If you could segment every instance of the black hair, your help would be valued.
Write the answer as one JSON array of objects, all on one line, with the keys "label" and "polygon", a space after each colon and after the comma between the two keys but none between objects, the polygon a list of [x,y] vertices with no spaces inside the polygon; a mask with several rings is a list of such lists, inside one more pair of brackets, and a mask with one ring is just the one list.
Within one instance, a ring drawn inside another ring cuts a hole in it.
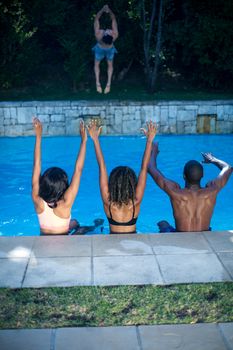
[{"label": "black hair", "polygon": [[137,183],[137,177],[134,171],[130,168],[126,166],[118,166],[111,171],[109,178],[109,198],[110,202],[113,202],[122,205],[123,203],[127,205],[131,199],[133,201],[135,200],[135,196]]},{"label": "black hair", "polygon": [[199,162],[194,160],[191,160],[187,162],[184,167],[184,174],[187,181],[191,184],[198,184],[203,176],[203,167]]},{"label": "black hair", "polygon": [[111,45],[113,41],[113,37],[111,35],[107,34],[103,36],[102,39],[103,42],[108,45]]},{"label": "black hair", "polygon": [[51,167],[46,170],[40,177],[39,186],[39,195],[42,199],[48,203],[51,208],[55,208],[57,206],[57,202],[63,197],[65,192],[69,186],[68,177],[66,173],[63,169],[56,167]]}]

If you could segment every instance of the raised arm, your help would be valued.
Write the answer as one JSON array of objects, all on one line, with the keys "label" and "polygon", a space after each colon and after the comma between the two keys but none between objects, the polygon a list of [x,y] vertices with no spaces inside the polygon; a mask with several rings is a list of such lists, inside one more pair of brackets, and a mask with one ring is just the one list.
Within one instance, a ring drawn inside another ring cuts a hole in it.
[{"label": "raised arm", "polygon": [[106,167],[103,155],[99,141],[99,137],[102,127],[98,127],[96,122],[92,121],[89,125],[88,127],[88,131],[93,141],[95,149],[96,156],[99,168],[99,182],[102,199],[104,203],[104,204],[108,204],[109,200],[108,178]]},{"label": "raised arm", "polygon": [[100,18],[105,11],[106,13],[107,5],[105,5],[96,15],[94,21],[94,29],[96,40],[98,41],[102,39],[102,30],[100,28],[100,21],[99,23]]},{"label": "raised arm", "polygon": [[169,195],[171,195],[173,191],[180,188],[179,184],[173,181],[166,178],[157,167],[157,158],[159,151],[158,147],[158,143],[156,142],[157,143],[153,143],[152,150],[148,167],[148,172],[159,187],[163,190]]},{"label": "raised arm", "polygon": [[145,129],[141,129],[146,136],[147,140],[141,166],[140,172],[138,178],[138,182],[136,190],[136,202],[139,203],[141,202],[143,197],[146,184],[147,173],[148,163],[149,163],[153,140],[156,134],[156,124],[150,121],[147,125],[147,130]]},{"label": "raised arm", "polygon": [[32,199],[36,208],[38,209],[39,204],[40,200],[39,195],[39,183],[41,171],[41,149],[42,129],[42,125],[39,119],[34,117],[33,120],[33,124],[36,138],[35,142],[34,153],[34,160],[32,178]]},{"label": "raised arm", "polygon": [[210,164],[210,163],[215,165],[216,166],[221,170],[219,174],[216,179],[214,179],[207,184],[207,187],[216,186],[217,186],[218,190],[221,190],[226,184],[231,175],[233,170],[231,166],[227,163],[215,157],[210,153],[202,153],[203,159],[204,157],[203,163]]},{"label": "raised arm", "polygon": [[80,123],[80,131],[81,141],[80,148],[76,161],[74,171],[70,185],[66,191],[64,195],[64,200],[67,207],[71,208],[75,199],[77,195],[80,183],[81,176],[84,164],[85,159],[86,149],[87,135],[84,123],[82,120]]},{"label": "raised arm", "polygon": [[108,12],[112,21],[112,26],[113,38],[114,42],[117,38],[118,36],[118,27],[115,15],[114,14],[110,8],[109,9],[108,5],[104,5],[107,7],[105,7],[105,11],[107,14]]}]

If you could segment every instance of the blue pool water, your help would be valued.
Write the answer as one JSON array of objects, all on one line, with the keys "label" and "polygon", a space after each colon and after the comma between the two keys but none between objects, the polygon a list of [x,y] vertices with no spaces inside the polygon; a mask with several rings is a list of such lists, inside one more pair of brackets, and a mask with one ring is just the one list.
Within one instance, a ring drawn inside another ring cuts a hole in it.
[{"label": "blue pool water", "polygon": [[[39,229],[30,194],[31,188],[31,177],[34,141],[34,137],[20,137],[18,138],[0,138],[0,196],[1,200],[0,221],[0,235],[39,235]],[[210,151],[218,157],[233,164],[233,135],[186,135],[184,136],[158,136],[160,151],[158,162],[158,167],[166,177],[173,179],[183,186],[182,172],[184,163],[192,158],[201,161],[200,151]],[[92,142],[88,138],[86,159],[79,192],[72,210],[72,216],[85,226],[91,224],[95,218],[105,218],[104,233],[108,233],[108,226],[102,206],[98,184],[98,170]],[[101,137],[101,143],[107,166],[108,172],[117,165],[129,165],[138,173],[141,163],[141,159],[146,141],[144,137]],[[142,205],[137,227],[138,232],[157,232],[156,222],[164,219],[174,224],[170,202],[166,194],[161,191],[148,175],[147,185]],[[52,166],[58,166],[64,168],[71,177],[80,141],[80,137],[51,137],[43,139],[42,148],[42,170]],[[211,224],[213,230],[224,230],[233,229],[233,175],[227,185],[219,194],[213,218]],[[219,171],[214,165],[204,165],[205,173],[202,185],[218,175]]]}]

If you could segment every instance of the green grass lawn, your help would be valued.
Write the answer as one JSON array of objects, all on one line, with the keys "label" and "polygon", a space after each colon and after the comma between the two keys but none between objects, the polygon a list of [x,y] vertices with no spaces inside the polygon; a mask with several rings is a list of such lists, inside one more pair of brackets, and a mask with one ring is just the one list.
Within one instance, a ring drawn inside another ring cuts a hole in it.
[{"label": "green grass lawn", "polygon": [[156,93],[150,94],[146,91],[145,87],[137,82],[131,83],[117,82],[113,83],[111,92],[107,95],[97,93],[93,84],[82,89],[74,93],[68,86],[60,84],[61,85],[52,86],[30,87],[22,89],[0,90],[0,101],[35,100],[95,100],[99,101],[114,100],[128,100],[141,101],[164,100],[200,100],[229,99],[233,99],[233,91],[216,91],[193,89],[188,89],[178,86],[165,86],[159,89]]},{"label": "green grass lawn", "polygon": [[84,326],[107,326],[169,324],[211,322],[233,322],[233,283],[212,283],[210,284],[194,284],[163,286],[128,286],[106,287],[80,287],[58,288],[26,289],[0,289],[0,328],[4,329],[15,328],[50,328]]}]

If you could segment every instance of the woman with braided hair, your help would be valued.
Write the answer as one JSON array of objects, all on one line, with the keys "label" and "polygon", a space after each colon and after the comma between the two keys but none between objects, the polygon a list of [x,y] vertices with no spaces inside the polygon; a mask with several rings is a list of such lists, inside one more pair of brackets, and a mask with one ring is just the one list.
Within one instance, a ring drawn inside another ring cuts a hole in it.
[{"label": "woman with braided hair", "polygon": [[141,168],[138,178],[133,170],[126,166],[118,166],[112,170],[108,179],[106,167],[99,140],[99,137],[102,127],[98,127],[96,122],[92,121],[87,128],[94,143],[96,156],[99,167],[99,175],[100,189],[105,212],[109,223],[111,234],[119,234],[136,233],[136,224],[140,209],[140,205],[143,198],[146,183],[147,173],[147,169],[152,149],[152,143],[156,133],[156,125],[150,121],[147,125],[147,129],[141,129],[147,138],[144,155],[143,156]]}]

